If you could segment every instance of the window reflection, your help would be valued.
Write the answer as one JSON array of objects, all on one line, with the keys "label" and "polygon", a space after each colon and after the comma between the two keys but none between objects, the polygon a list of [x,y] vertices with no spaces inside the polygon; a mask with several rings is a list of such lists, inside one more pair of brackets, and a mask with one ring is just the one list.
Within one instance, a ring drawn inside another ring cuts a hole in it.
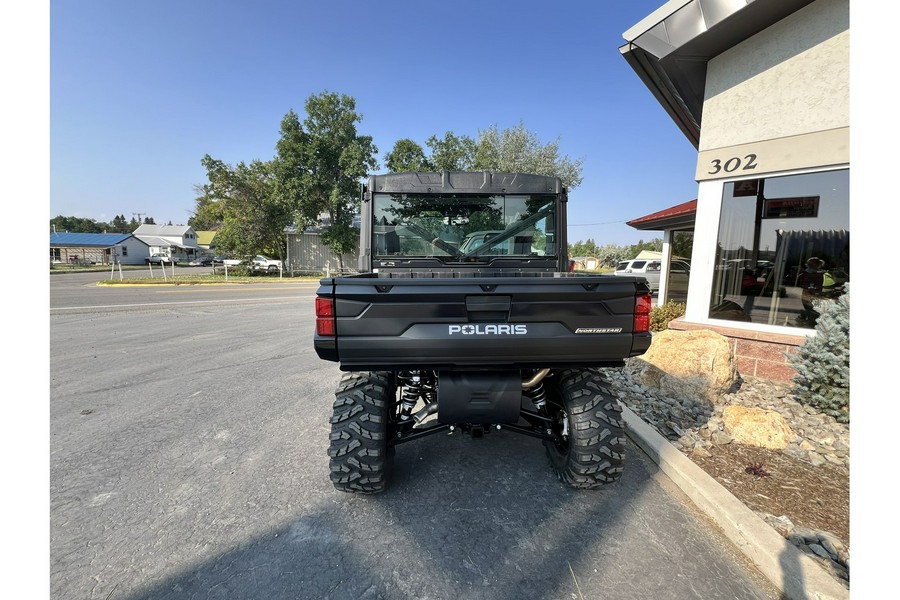
[{"label": "window reflection", "polygon": [[849,288],[849,170],[844,170],[726,183],[724,189],[709,317],[714,318],[792,327],[814,328],[823,303],[833,301]]},{"label": "window reflection", "polygon": [[553,257],[556,253],[555,227],[556,211],[556,197],[547,195],[455,195],[375,194],[373,201],[373,248],[375,257],[434,258],[445,261],[488,262],[497,257]]},{"label": "window reflection", "polygon": [[667,286],[666,301],[686,303],[690,273],[690,264],[692,253],[694,235],[692,230],[688,231],[677,231],[673,232],[672,249],[672,258],[669,268]]}]

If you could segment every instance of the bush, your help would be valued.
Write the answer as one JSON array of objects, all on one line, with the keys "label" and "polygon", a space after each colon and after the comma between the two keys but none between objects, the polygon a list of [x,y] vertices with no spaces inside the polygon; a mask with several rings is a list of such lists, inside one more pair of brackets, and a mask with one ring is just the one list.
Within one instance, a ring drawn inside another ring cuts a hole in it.
[{"label": "bush", "polygon": [[816,336],[806,340],[797,353],[787,355],[790,363],[797,370],[794,379],[794,393],[801,403],[811,406],[843,423],[849,423],[849,376],[850,372],[849,335],[849,292],[834,301],[818,303],[815,308],[821,313],[816,324]]},{"label": "bush", "polygon": [[658,332],[668,329],[669,322],[674,319],[684,315],[686,308],[686,303],[670,301],[663,305],[655,307],[651,313],[651,323],[650,327],[651,331]]}]

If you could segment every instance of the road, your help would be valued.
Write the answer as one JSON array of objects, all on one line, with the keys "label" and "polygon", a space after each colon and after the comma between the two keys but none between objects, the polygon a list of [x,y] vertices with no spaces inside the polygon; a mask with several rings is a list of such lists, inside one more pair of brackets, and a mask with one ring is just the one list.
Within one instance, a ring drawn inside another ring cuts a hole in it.
[{"label": "road", "polygon": [[333,390],[340,376],[337,365],[320,361],[312,349],[314,283],[268,283],[226,286],[97,287],[101,274],[52,275],[50,283],[50,592],[52,598],[137,600],[194,598],[583,599],[770,599],[780,597],[638,447],[629,443],[624,477],[614,485],[591,493],[568,489],[555,479],[538,440],[497,431],[479,440],[456,435],[434,436],[398,447],[392,487],[382,495],[366,497],[337,493],[328,480],[328,421]]}]

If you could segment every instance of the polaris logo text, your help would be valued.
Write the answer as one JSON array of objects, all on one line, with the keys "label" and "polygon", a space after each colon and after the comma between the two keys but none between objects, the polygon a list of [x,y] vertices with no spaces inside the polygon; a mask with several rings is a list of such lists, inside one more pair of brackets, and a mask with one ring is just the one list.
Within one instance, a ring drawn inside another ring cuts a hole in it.
[{"label": "polaris logo text", "polygon": [[496,324],[488,324],[486,325],[449,325],[449,335],[459,334],[466,335],[527,335],[527,326],[523,324],[518,325]]}]

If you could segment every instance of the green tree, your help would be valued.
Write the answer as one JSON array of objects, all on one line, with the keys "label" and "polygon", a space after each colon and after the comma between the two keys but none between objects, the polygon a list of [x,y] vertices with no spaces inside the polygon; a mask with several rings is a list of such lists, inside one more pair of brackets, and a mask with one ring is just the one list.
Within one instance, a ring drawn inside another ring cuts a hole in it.
[{"label": "green tree", "polygon": [[130,233],[129,224],[125,218],[123,213],[123,215],[116,215],[110,223],[110,226],[108,230],[111,233]]},{"label": "green tree", "polygon": [[[573,160],[559,152],[559,140],[543,144],[536,134],[527,130],[522,122],[515,128],[501,130],[495,125],[479,132],[477,140],[465,135],[459,136],[448,130],[441,138],[433,134],[425,143],[432,153],[418,164],[421,157],[416,151],[422,149],[414,141],[406,139],[398,141],[391,153],[387,157],[389,171],[418,169],[404,169],[411,164],[435,170],[465,171],[476,170],[488,170],[508,172],[520,172],[559,177],[570,191],[582,183],[583,159]],[[409,156],[413,157],[410,162],[405,159]]]},{"label": "green tree", "polygon": [[596,257],[597,251],[596,245],[593,239],[589,238],[587,240],[575,242],[569,245],[569,257],[579,257],[592,256]]},{"label": "green tree", "polygon": [[339,266],[343,268],[342,254],[352,251],[359,234],[352,226],[353,216],[357,213],[360,186],[369,171],[379,167],[375,158],[377,151],[371,137],[358,134],[356,124],[362,121],[362,115],[357,113],[355,99],[346,95],[326,91],[318,95],[309,96],[305,104],[307,117],[301,126],[298,116],[291,110],[282,120],[281,136],[277,144],[277,156],[275,160],[276,189],[279,196],[294,209],[297,225],[304,228],[318,219],[319,214],[326,213],[330,221],[323,234],[323,242],[338,256]]},{"label": "green tree", "polygon": [[195,231],[217,231],[224,225],[224,204],[217,201],[209,197],[205,191],[203,185],[195,185],[194,189],[196,196],[195,208],[193,214],[188,220],[188,225],[192,227]]},{"label": "green tree", "polygon": [[637,243],[628,247],[627,257],[630,259],[635,257],[641,252],[645,250],[649,251],[658,252],[662,251],[662,238],[656,238],[648,242],[641,240]]},{"label": "green tree", "polygon": [[475,168],[475,158],[477,147],[476,142],[468,136],[456,136],[452,131],[446,131],[442,139],[433,134],[426,142],[431,151],[430,163],[435,170],[462,171],[468,171]]},{"label": "green tree", "polygon": [[416,171],[429,171],[434,170],[434,166],[426,156],[422,146],[410,139],[405,138],[396,141],[390,152],[385,155],[385,165],[389,172],[394,173]]},{"label": "green tree", "polygon": [[582,183],[583,159],[572,160],[567,155],[559,156],[559,139],[545,144],[541,142],[536,134],[526,129],[521,121],[516,128],[501,130],[495,125],[479,132],[473,165],[476,170],[494,170],[506,172],[520,172],[559,177],[570,192]]},{"label": "green tree", "polygon": [[683,257],[688,259],[692,256],[693,242],[693,231],[679,231],[674,233],[672,244],[672,251],[673,255]]},{"label": "green tree", "polygon": [[222,224],[216,236],[217,246],[224,251],[240,256],[262,253],[278,256],[283,261],[285,257],[285,228],[292,222],[292,209],[275,191],[275,179],[272,163],[255,160],[248,164],[241,162],[232,167],[205,154],[201,162],[207,171],[208,182],[201,187],[202,195],[197,198],[197,205],[207,207],[212,204],[222,217]]},{"label": "green tree", "polygon": [[600,262],[601,265],[605,267],[615,267],[617,263],[628,258],[625,247],[615,244],[607,244],[597,249],[596,256]]},{"label": "green tree", "polygon": [[801,403],[811,406],[843,423],[850,423],[850,314],[849,291],[834,301],[823,301],[815,306],[820,313],[816,323],[816,336],[808,338],[795,354],[787,354],[788,361],[797,370],[793,379],[795,395]]},{"label": "green tree", "polygon": [[67,217],[60,215],[50,220],[50,229],[59,233],[67,232],[72,233],[101,233],[106,229],[108,229],[108,225],[90,218],[74,217],[76,216]]}]

